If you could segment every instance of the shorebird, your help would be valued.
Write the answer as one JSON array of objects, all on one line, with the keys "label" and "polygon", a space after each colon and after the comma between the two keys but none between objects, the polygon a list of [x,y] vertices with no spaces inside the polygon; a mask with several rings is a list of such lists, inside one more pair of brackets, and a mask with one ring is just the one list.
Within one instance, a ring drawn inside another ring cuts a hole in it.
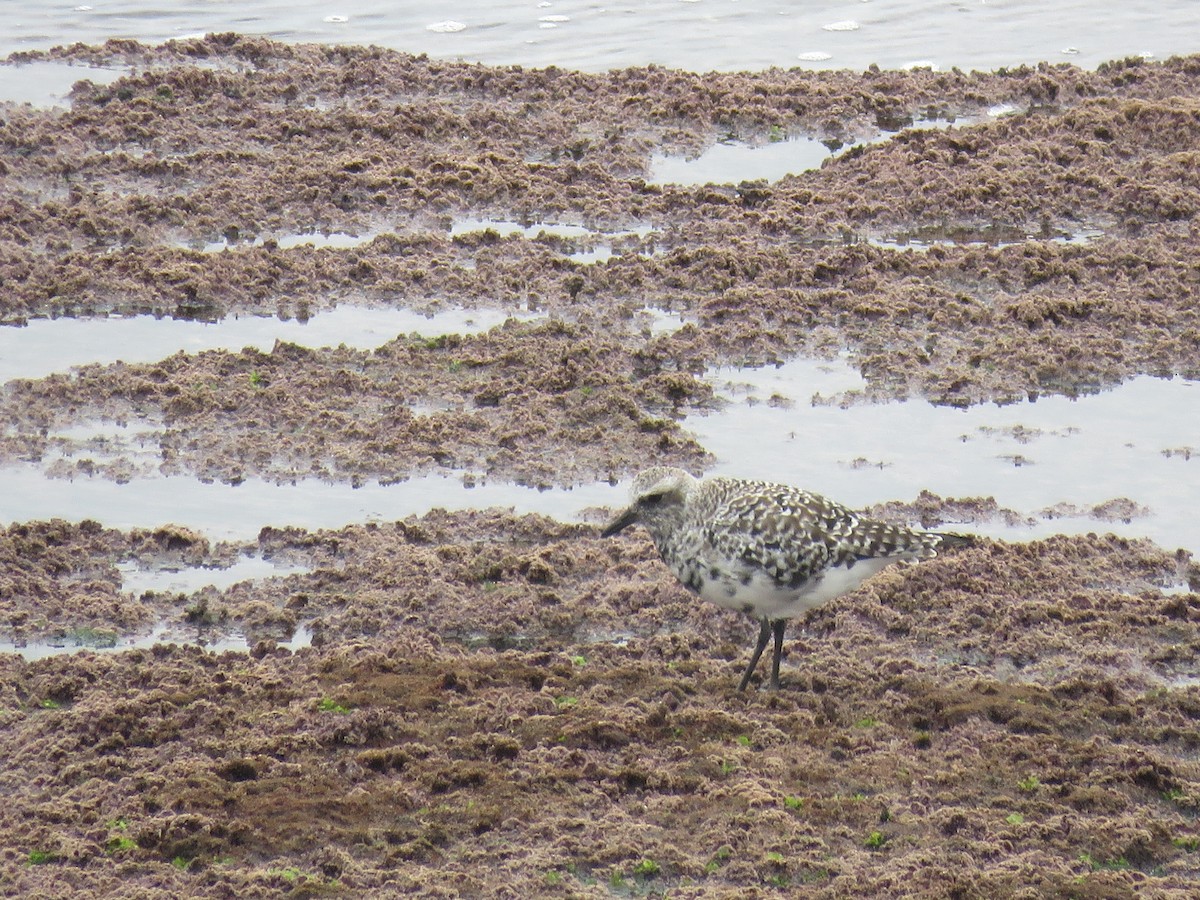
[{"label": "shorebird", "polygon": [[706,601],[754,616],[762,622],[758,640],[738,688],[745,691],[769,640],[775,638],[769,688],[778,689],[783,636],[787,621],[850,592],[894,561],[933,558],[940,547],[971,544],[970,536],[921,531],[866,518],[825,497],[787,485],[722,477],[698,479],[678,467],[653,467],[640,472],[631,483],[631,504],[603,529],[602,536],[609,537],[636,523],[645,526],[664,562],[685,586]]}]

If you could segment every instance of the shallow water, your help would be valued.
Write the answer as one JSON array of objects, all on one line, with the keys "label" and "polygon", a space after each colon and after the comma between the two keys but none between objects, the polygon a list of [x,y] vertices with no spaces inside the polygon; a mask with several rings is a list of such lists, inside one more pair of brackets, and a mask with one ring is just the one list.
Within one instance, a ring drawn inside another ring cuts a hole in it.
[{"label": "shallow water", "polygon": [[[135,649],[147,649],[160,644],[194,644],[214,653],[227,652],[248,652],[260,641],[268,637],[237,632],[220,635],[210,635],[207,627],[180,628],[177,624],[161,622],[148,633],[134,636],[117,634],[106,630],[81,629],[60,638],[14,641],[0,638],[0,653],[15,653],[31,661],[64,654],[84,651],[101,652],[117,652]],[[300,625],[290,637],[280,640],[276,636],[271,637],[279,646],[294,651],[311,645],[313,636],[308,625]]]},{"label": "shallow water", "polygon": [[464,217],[455,219],[451,222],[450,233],[451,238],[461,235],[491,231],[502,237],[517,235],[533,241],[541,236],[565,238],[574,242],[582,248],[565,255],[576,263],[589,264],[607,261],[615,255],[615,248],[622,240],[643,239],[653,233],[653,226],[642,222],[629,229],[609,232],[591,229],[582,225],[540,222],[525,224],[516,221],[487,218]]},{"label": "shallow water", "polygon": [[[317,232],[299,232],[271,238],[282,251],[302,246],[312,247],[318,249],[348,249],[360,246],[374,239],[381,232],[369,231],[359,235],[342,232],[321,233]],[[231,241],[224,238],[214,241],[196,241],[188,240],[179,242],[180,246],[206,253],[238,250],[248,248],[263,246],[268,238],[260,236],[252,240],[242,241]]]},{"label": "shallow water", "polygon": [[248,346],[269,352],[277,340],[313,347],[345,346],[373,350],[398,336],[415,333],[429,338],[451,333],[472,334],[486,331],[511,318],[530,320],[538,316],[524,311],[452,308],[429,315],[405,309],[375,308],[343,305],[303,320],[284,320],[271,316],[232,316],[213,323],[149,316],[90,318],[31,319],[26,326],[0,326],[0,384],[15,378],[37,378],[89,363],[145,363],[158,361],[181,351],[191,353],[214,349],[239,350]]},{"label": "shallow water", "polygon": [[[945,497],[994,497],[999,505],[1038,519],[1033,526],[1016,531],[999,523],[980,530],[1007,538],[1084,530],[1149,536],[1168,549],[1180,546],[1200,552],[1200,525],[1194,514],[1200,477],[1200,408],[1200,382],[1140,376],[1107,391],[1074,399],[1058,396],[1003,406],[985,404],[963,410],[918,400],[876,404],[854,396],[866,386],[860,375],[843,360],[824,362],[800,359],[776,368],[713,371],[719,391],[738,400],[717,414],[689,418],[686,424],[719,460],[712,473],[777,480],[797,484],[858,508],[887,499],[912,498],[925,489]],[[1087,516],[1092,507],[1115,498],[1128,498],[1148,511],[1129,522],[1096,520]],[[1062,518],[1044,519],[1040,513],[1061,503],[1075,506]]]},{"label": "shallow water", "polygon": [[121,589],[138,596],[146,592],[191,594],[205,587],[211,587],[222,590],[241,582],[311,572],[310,567],[295,565],[277,564],[260,556],[240,557],[233,565],[222,568],[197,566],[174,568],[146,569],[133,562],[120,563],[116,567],[122,578]]},{"label": "shallow water", "polygon": [[[466,0],[455,5],[367,0],[342,9],[306,2],[241,4],[194,0],[148,5],[124,0],[73,8],[0,1],[0,52],[127,36],[153,43],[190,34],[232,30],[290,41],[375,44],[442,57],[534,66],[553,64],[592,71],[652,63],[694,70],[930,66],[986,69],[1044,60],[1085,65],[1145,52],[1158,57],[1200,50],[1200,3],[1164,0],[1150,10],[1117,3],[958,0],[934,5],[908,0],[821,3],[798,8],[745,0],[655,1],[624,5]],[[733,402],[725,411],[685,422],[718,458],[714,472],[781,479],[812,488],[853,506],[913,497],[924,488],[946,496],[989,496],[1035,521],[1029,526],[984,525],[978,530],[1012,539],[1057,532],[1116,531],[1200,551],[1200,527],[1194,521],[1200,386],[1143,377],[1099,396],[957,410],[924,403],[812,405],[810,396],[862,389],[862,380],[848,365],[797,361],[778,369],[711,373]],[[498,506],[571,520],[589,508],[623,503],[625,488],[601,484],[545,492],[498,482],[466,489],[460,476],[436,474],[385,487],[307,482],[280,486],[251,478],[241,485],[207,484],[186,476],[135,478],[125,485],[99,478],[50,479],[35,465],[0,468],[0,517],[7,520],[94,518],[113,528],[182,524],[218,538],[251,540],[265,524],[334,529],[351,522],[392,520],[436,508],[465,509]],[[398,334],[482,331],[504,320],[507,313],[457,310],[431,318],[404,311],[340,307],[303,323],[248,316],[209,324],[162,318],[35,320],[24,328],[0,327],[0,381],[47,374],[90,362],[151,362],[176,352],[254,346],[267,351],[278,339],[314,346],[376,347]],[[721,144],[694,161],[655,157],[653,180],[686,184],[773,180],[819,166],[832,152],[817,141],[795,138],[755,147]],[[63,107],[75,80],[111,83],[124,71],[52,64],[0,68],[0,99]],[[90,423],[58,433],[66,445],[88,442],[92,455],[156,457],[155,426]],[[577,262],[602,262],[613,254],[613,240],[634,232],[608,234],[573,225],[460,220],[451,235],[487,228],[532,239],[543,233],[593,245],[570,256]],[[205,579],[256,577],[246,560],[231,569],[165,573],[123,572],[129,590],[193,590]],[[1126,523],[1089,519],[1090,507],[1123,496],[1149,510]],[[376,234],[283,235],[279,246],[353,247]],[[679,314],[645,311],[634,315],[654,335],[682,324]],[[921,250],[937,239],[886,235],[879,245]],[[174,636],[162,625],[150,634],[112,647],[146,646]],[[36,657],[78,648],[68,641],[20,649]],[[198,247],[213,252],[253,245],[216,241]],[[242,636],[214,646],[244,650],[251,641]],[[1039,511],[1061,504],[1062,518],[1044,518]],[[1085,241],[1089,234],[1048,238]],[[996,106],[992,117],[1015,112]]]},{"label": "shallow water", "polygon": [[79,81],[88,80],[98,85],[110,84],[130,72],[127,68],[86,66],[54,61],[39,61],[26,64],[0,66],[0,102],[10,102],[18,104],[28,104],[38,107],[70,106],[69,95],[74,84]]},{"label": "shallow water", "polygon": [[356,522],[390,522],[434,509],[461,510],[495,507],[540,513],[566,521],[574,520],[585,507],[619,505],[626,493],[605,483],[542,491],[505,482],[484,482],[467,489],[461,478],[436,473],[385,486],[370,482],[356,489],[348,484],[309,479],[282,486],[251,477],[236,486],[205,482],[190,476],[135,478],[122,485],[100,477],[50,478],[36,465],[0,466],[0,497],[4,498],[1,521],[32,521],[58,517],[73,521],[92,519],[114,528],[152,528],[171,523],[196,530],[216,539],[253,540],[264,526],[336,529]]},{"label": "shallow water", "polygon": [[[862,398],[863,379],[845,360],[819,361],[799,359],[779,367],[712,371],[709,378],[730,403],[722,411],[690,417],[683,423],[717,459],[710,473],[769,479],[798,484],[856,508],[888,500],[912,500],[924,489],[948,498],[991,497],[1026,520],[1016,527],[997,521],[967,528],[1013,541],[1054,533],[1107,532],[1150,537],[1165,547],[1200,551],[1195,467],[1200,464],[1200,417],[1180,413],[1200,408],[1200,382],[1141,376],[1108,391],[1075,399],[1053,396],[1005,406],[981,405],[966,410],[916,401],[871,404]],[[469,488],[461,475],[429,474],[391,485],[330,483],[313,479],[280,486],[255,477],[235,486],[184,476],[134,477],[123,485],[98,476],[48,477],[43,467],[27,464],[0,468],[0,488],[6,521],[92,518],[119,529],[178,524],[220,539],[250,540],[266,525],[335,529],[359,521],[390,521],[440,508],[453,510],[498,507],[574,520],[592,508],[623,504],[626,487],[596,483],[569,489],[540,490],[486,479]],[[77,443],[59,454],[97,458],[146,459],[154,472],[157,442],[152,423],[139,429],[100,424],[79,427],[60,436]],[[1133,502],[1116,508],[1127,520],[1096,517],[1095,507],[1119,499]],[[668,326],[676,324],[670,313],[659,313]]]},{"label": "shallow water", "polygon": [[[287,41],[377,45],[440,58],[532,66],[556,65],[595,71],[652,63],[696,71],[760,70],[769,67],[844,68],[933,66],[941,68],[986,69],[1048,60],[1092,67],[1105,60],[1146,53],[1160,58],[1200,50],[1200,5],[1191,0],[1161,0],[1150,6],[1105,0],[1046,3],[1035,0],[955,0],[934,4],[915,0],[827,1],[808,4],[784,4],[762,0],[646,0],[605,4],[567,0],[460,0],[451,4],[426,0],[362,0],[339,7],[312,0],[265,0],[252,4],[188,0],[170,3],[121,0],[90,4],[38,4],[0,0],[0,54],[79,41],[98,44],[113,36],[153,43],[211,32],[233,31]],[[858,27],[834,27],[851,21]]]},{"label": "shallow water", "polygon": [[581,225],[537,222],[526,225],[515,221],[484,218],[465,217],[452,220],[450,231],[450,237],[473,233],[494,232],[502,237],[514,235],[520,235],[531,240],[543,235],[572,239],[592,237],[602,233],[593,231]]},{"label": "shallow water", "polygon": [[708,184],[732,184],[761,179],[775,181],[789,174],[798,174],[818,167],[835,153],[830,147],[816,139],[796,137],[755,146],[736,141],[719,142],[694,159],[655,153],[652,157],[649,183],[689,186]]},{"label": "shallow water", "polygon": [[883,237],[867,237],[865,242],[882,249],[897,250],[927,251],[934,246],[949,246],[965,244],[983,244],[999,248],[1011,246],[1028,241],[1044,241],[1055,243],[1083,245],[1103,237],[1105,232],[1095,229],[1087,229],[1074,232],[1061,232],[1048,235],[1041,233],[1019,233],[1011,229],[995,232],[984,229],[971,233],[959,230],[953,236],[935,237],[937,228],[915,232],[894,234]]},{"label": "shallow water", "polygon": [[[841,144],[798,135],[786,135],[756,145],[733,139],[721,140],[693,158],[656,153],[652,155],[649,183],[694,186],[708,184],[734,184],[761,179],[773,182],[785,177],[820,168],[823,162],[858,144]],[[921,119],[907,125],[901,130],[949,128],[953,125],[964,126],[973,124],[974,119],[960,118],[955,122]],[[899,132],[884,129],[881,135],[865,143],[878,143],[889,139]]]}]

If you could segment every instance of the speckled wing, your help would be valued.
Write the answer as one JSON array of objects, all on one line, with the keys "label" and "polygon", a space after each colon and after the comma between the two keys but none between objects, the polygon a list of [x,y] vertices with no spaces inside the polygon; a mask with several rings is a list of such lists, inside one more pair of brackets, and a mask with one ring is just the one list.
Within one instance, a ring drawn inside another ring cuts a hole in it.
[{"label": "speckled wing", "polygon": [[719,553],[765,571],[781,587],[798,588],[830,566],[852,566],[860,559],[887,557],[919,558],[934,555],[939,536],[862,518],[849,509],[822,496],[784,485],[727,480],[725,484],[716,483],[710,516],[705,525],[705,538]]},{"label": "speckled wing", "polygon": [[834,561],[840,536],[851,533],[858,518],[850,511],[821,497],[789,486],[764,483],[727,481],[714,483],[713,509],[704,523],[705,539],[719,554],[731,559],[739,559],[750,567],[762,570],[782,587],[799,587]]}]

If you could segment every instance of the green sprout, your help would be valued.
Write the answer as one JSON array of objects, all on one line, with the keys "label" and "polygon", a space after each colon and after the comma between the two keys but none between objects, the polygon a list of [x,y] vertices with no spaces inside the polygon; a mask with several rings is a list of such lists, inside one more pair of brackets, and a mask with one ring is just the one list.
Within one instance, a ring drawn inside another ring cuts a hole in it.
[{"label": "green sprout", "polygon": [[655,860],[648,858],[644,858],[635,865],[633,870],[634,874],[646,878],[650,878],[659,875],[661,871],[661,867]]},{"label": "green sprout", "polygon": [[1108,871],[1117,871],[1130,869],[1132,867],[1128,860],[1123,856],[1110,860],[1098,860],[1086,852],[1079,855],[1079,860],[1085,864],[1093,871],[1105,870]]},{"label": "green sprout", "polygon": [[105,847],[107,853],[111,855],[132,850],[137,847],[136,841],[125,835],[116,835],[108,840]]},{"label": "green sprout", "polygon": [[705,874],[711,874],[718,870],[721,866],[731,858],[733,854],[733,848],[729,845],[721,845],[717,850],[704,868]]}]

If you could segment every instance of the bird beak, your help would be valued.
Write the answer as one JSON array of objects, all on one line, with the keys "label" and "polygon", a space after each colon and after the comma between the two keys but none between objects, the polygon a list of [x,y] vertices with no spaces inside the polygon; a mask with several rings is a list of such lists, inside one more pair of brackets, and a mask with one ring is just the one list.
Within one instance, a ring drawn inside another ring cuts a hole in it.
[{"label": "bird beak", "polygon": [[606,538],[617,534],[629,526],[637,521],[637,512],[635,507],[631,506],[620,514],[607,525],[601,533],[601,537]]}]

